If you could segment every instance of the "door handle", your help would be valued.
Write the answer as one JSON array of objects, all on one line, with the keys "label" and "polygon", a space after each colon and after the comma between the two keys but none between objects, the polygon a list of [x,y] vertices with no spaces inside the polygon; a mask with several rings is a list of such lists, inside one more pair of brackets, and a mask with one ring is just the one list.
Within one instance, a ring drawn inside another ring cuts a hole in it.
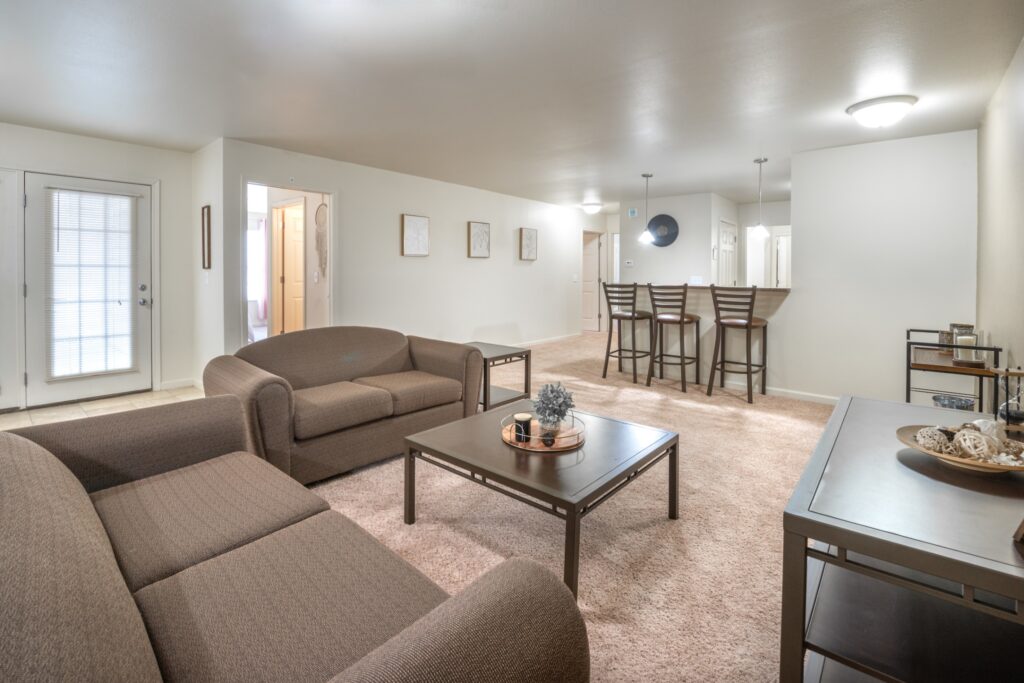
[{"label": "door handle", "polygon": [[141,298],[137,301],[139,305],[145,307],[148,303],[147,299],[143,298]]}]

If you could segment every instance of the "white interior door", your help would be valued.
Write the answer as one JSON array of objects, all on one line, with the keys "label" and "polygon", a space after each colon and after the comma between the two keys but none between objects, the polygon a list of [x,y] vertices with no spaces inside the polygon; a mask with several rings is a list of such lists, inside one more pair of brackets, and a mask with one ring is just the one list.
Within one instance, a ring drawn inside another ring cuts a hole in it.
[{"label": "white interior door", "polygon": [[584,232],[583,237],[582,292],[582,329],[592,331],[600,330],[600,233]]},{"label": "white interior door", "polygon": [[733,286],[737,285],[738,257],[738,234],[737,225],[721,220],[719,227],[719,245],[718,276],[716,284],[720,286]]},{"label": "white interior door", "polygon": [[151,389],[152,383],[150,248],[151,244],[151,190],[150,186],[29,173],[25,174],[25,277],[26,395],[29,407]]}]

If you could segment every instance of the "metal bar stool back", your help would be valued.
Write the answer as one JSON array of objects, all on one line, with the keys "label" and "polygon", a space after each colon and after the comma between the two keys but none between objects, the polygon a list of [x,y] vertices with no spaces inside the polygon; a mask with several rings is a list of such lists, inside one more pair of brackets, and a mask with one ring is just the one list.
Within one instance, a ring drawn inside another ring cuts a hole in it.
[{"label": "metal bar stool back", "polygon": [[[745,374],[747,379],[747,403],[753,403],[753,374],[760,374],[760,394],[766,394],[767,320],[753,315],[757,291],[757,287],[718,287],[711,284],[711,291],[716,317],[716,327],[715,344],[707,393],[711,396],[716,370],[719,374],[720,388],[725,386],[725,373]],[[725,359],[727,329],[743,329],[746,334],[746,361],[734,361]],[[761,363],[752,363],[752,330],[760,328],[762,332],[761,347]],[[741,369],[728,369],[729,366],[741,366]]]},{"label": "metal bar stool back", "polygon": [[[602,378],[607,377],[609,359],[613,357],[617,359],[619,372],[622,372],[622,359],[630,360],[632,365],[633,382],[637,384],[637,359],[652,355],[650,351],[637,351],[636,336],[636,322],[647,320],[649,328],[649,333],[652,339],[649,349],[653,347],[653,329],[651,312],[637,309],[637,284],[617,284],[603,283],[604,292],[609,314],[608,338]],[[630,322],[631,348],[625,350],[622,345],[622,324],[624,320]],[[617,326],[617,349],[613,350],[611,347],[613,328]]]},{"label": "metal bar stool back", "polygon": [[[664,380],[664,365],[680,366],[682,391],[687,391],[686,365],[694,365],[694,383],[700,384],[700,315],[686,313],[688,285],[684,284],[679,286],[655,285],[648,283],[648,288],[654,319],[654,331],[652,335],[652,358],[649,364],[646,384],[650,387],[655,363],[659,368],[659,378]],[[679,334],[679,354],[666,354],[665,339],[665,329],[678,326]],[[695,334],[694,355],[686,356],[686,339],[685,330],[687,325],[693,325]]]}]

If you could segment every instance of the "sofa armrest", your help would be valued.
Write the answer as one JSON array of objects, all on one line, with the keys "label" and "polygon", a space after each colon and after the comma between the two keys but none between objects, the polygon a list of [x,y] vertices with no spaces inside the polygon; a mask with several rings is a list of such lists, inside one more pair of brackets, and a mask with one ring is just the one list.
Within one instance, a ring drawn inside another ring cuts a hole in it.
[{"label": "sofa armrest", "polygon": [[467,345],[413,336],[408,336],[410,356],[413,366],[416,370],[454,379],[462,383],[463,389],[464,417],[476,414],[478,406],[483,372],[483,359],[478,349]]},{"label": "sofa armrest", "polygon": [[291,385],[284,379],[234,356],[227,355],[214,358],[207,364],[203,375],[204,389],[207,396],[228,394],[236,396],[240,400],[247,430],[249,449],[286,473],[290,473],[290,455],[293,438],[293,397]]},{"label": "sofa armrest", "polygon": [[589,648],[585,625],[572,593],[554,574],[532,561],[513,558],[491,570],[458,595],[448,600],[332,679],[332,683],[431,681],[461,682],[492,681],[587,681],[589,677]]},{"label": "sofa armrest", "polygon": [[13,430],[17,434],[41,445],[62,461],[81,482],[87,492],[92,492],[184,467],[225,454],[246,449],[245,434],[241,408],[237,399],[228,396],[189,401]]}]

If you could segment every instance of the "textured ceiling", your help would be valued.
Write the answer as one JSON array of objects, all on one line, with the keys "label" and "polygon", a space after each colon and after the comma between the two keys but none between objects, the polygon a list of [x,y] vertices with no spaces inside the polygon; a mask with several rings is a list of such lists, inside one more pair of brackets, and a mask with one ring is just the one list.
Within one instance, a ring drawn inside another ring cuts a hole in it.
[{"label": "textured ceiling", "polygon": [[[652,196],[712,191],[742,202],[756,198],[755,155],[770,157],[765,169],[767,199],[788,197],[789,158],[803,150],[976,127],[1024,32],[1024,0],[737,0],[675,1],[575,0],[79,0],[75,2],[0,0],[0,120],[187,150],[223,136],[564,204],[593,199],[610,202],[642,194],[641,172],[653,171]],[[900,125],[879,132],[859,128],[843,111],[859,99],[901,92],[916,94],[921,101]]]}]

